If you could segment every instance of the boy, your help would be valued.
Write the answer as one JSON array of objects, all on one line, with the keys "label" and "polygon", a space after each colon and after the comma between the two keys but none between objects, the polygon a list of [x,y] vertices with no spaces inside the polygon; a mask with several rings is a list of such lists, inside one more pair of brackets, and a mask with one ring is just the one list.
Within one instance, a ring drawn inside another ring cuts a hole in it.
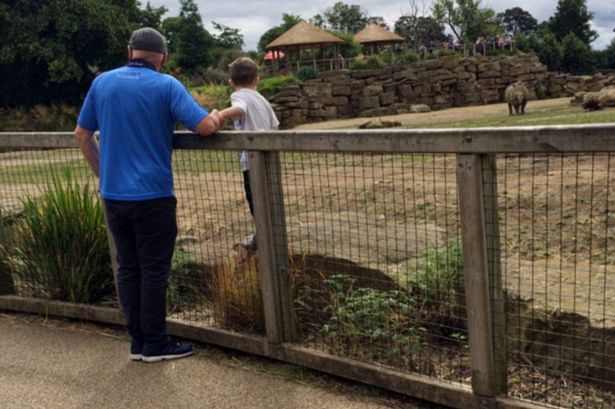
[{"label": "boy", "polygon": [[[224,120],[233,119],[235,130],[257,131],[277,129],[279,122],[270,104],[256,89],[259,81],[258,66],[253,60],[247,57],[239,57],[229,65],[230,84],[235,90],[231,96],[231,107],[219,112]],[[243,175],[245,195],[252,215],[254,215],[251,187],[250,186],[248,155],[247,151],[240,151],[240,164]],[[244,247],[251,251],[255,251],[257,247],[255,235],[251,235],[243,243]]]}]

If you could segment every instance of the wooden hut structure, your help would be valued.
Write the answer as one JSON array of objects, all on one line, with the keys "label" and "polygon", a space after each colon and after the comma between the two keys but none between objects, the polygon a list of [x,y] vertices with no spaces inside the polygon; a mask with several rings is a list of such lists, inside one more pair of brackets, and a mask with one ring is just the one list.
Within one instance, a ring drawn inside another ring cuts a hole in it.
[{"label": "wooden hut structure", "polygon": [[376,24],[371,24],[367,26],[353,37],[353,41],[362,45],[365,52],[363,53],[373,55],[384,46],[391,46],[405,42],[404,38]]},{"label": "wooden hut structure", "polygon": [[[305,21],[301,21],[266,46],[267,50],[273,53],[273,68],[279,72],[287,70],[291,72],[297,71],[301,68],[307,66],[312,66],[316,69],[325,71],[343,68],[343,59],[340,59],[340,45],[344,42],[340,38]],[[280,58],[281,53],[285,54],[285,58]],[[305,59],[305,54],[309,54],[309,58]]]}]

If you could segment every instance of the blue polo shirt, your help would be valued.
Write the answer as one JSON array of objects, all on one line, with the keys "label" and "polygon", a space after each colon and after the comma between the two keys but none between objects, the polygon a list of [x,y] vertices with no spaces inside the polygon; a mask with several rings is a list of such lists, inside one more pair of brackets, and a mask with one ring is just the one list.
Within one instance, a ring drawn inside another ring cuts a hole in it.
[{"label": "blue polo shirt", "polygon": [[94,80],[84,102],[77,122],[81,127],[93,132],[100,130],[100,190],[102,198],[123,201],[139,201],[173,196],[172,150],[174,126],[178,122],[193,131],[207,114],[181,83],[172,76],[159,73],[148,62],[133,60],[127,66],[103,73]]}]

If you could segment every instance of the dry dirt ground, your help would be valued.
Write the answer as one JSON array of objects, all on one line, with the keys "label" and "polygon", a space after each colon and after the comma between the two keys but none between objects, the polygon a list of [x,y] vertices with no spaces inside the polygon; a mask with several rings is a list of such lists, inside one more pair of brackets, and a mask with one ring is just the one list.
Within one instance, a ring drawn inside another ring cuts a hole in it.
[{"label": "dry dirt ground", "polygon": [[[417,114],[405,114],[383,117],[390,121],[397,121],[401,123],[401,126],[414,126],[442,124],[452,122],[475,118],[479,118],[496,117],[509,114],[507,104],[501,103],[499,104],[483,105],[449,109]],[[375,118],[353,118],[298,125],[293,130],[318,130],[335,129],[356,128],[360,125]],[[552,99],[532,101],[528,102],[527,112],[543,110],[570,105],[570,98],[560,98],[556,99]]]}]

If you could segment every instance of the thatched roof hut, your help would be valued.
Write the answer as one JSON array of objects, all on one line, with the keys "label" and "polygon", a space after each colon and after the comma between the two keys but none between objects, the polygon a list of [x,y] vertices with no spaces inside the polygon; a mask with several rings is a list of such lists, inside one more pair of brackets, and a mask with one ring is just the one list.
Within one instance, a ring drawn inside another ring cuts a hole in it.
[{"label": "thatched roof hut", "polygon": [[[344,41],[336,36],[311,24],[303,19],[294,26],[266,46],[266,49],[273,53],[276,71],[295,71],[306,66],[312,66],[316,69],[325,70],[331,70],[343,68],[343,65],[338,62],[341,58],[339,54],[340,46]],[[283,53],[286,57],[284,62],[280,57]],[[330,49],[326,53],[325,49]],[[325,58],[325,53],[329,56]]]},{"label": "thatched roof hut", "polygon": [[353,37],[354,42],[364,45],[369,44],[376,44],[380,45],[397,43],[401,43],[406,42],[404,38],[378,25],[374,24],[371,24],[367,26]]},{"label": "thatched roof hut", "polygon": [[383,47],[389,46],[388,47],[392,48],[394,44],[404,43],[406,40],[402,37],[376,24],[371,24],[367,26],[353,37],[353,41],[362,45],[365,53],[372,54],[372,55],[378,52]]},{"label": "thatched roof hut", "polygon": [[313,25],[302,19],[301,21],[265,47],[269,50],[273,49],[292,48],[312,48],[315,46],[340,44],[344,42],[341,39],[332,34]]}]

